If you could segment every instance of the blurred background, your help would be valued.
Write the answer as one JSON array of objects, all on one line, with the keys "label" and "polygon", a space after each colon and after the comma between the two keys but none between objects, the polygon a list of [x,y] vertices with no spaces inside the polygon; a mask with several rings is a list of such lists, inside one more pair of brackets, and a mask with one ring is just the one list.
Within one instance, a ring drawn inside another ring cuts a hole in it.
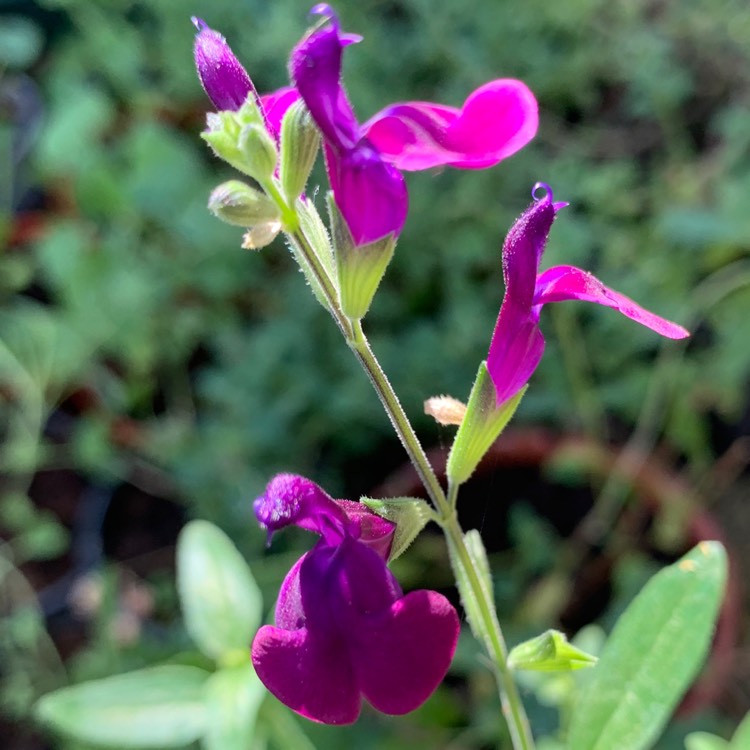
[{"label": "blurred background", "polygon": [[[220,224],[204,208],[211,187],[234,175],[211,155],[199,137],[209,105],[193,72],[191,14],[225,33],[261,93],[285,85],[287,53],[306,28],[309,3],[298,0],[0,0],[0,744],[9,750],[83,747],[38,731],[29,715],[36,698],[56,687],[182,657],[192,648],[180,618],[174,581],[174,543],[187,519],[206,518],[227,531],[249,561],[270,609],[282,577],[312,539],[303,533],[281,534],[267,552],[250,507],[274,471],[306,474],[339,497],[419,492],[370,386],[279,241],[259,253],[240,250],[241,230]],[[700,539],[721,538],[731,551],[732,577],[709,664],[657,747],[680,750],[685,733],[698,727],[727,736],[750,706],[750,648],[748,639],[750,399],[750,12],[744,0],[471,0],[437,3],[426,0],[343,0],[337,5],[344,27],[366,37],[345,59],[347,89],[362,121],[393,100],[424,99],[459,106],[470,91],[493,77],[521,77],[540,99],[541,127],[535,142],[497,168],[480,172],[443,171],[408,175],[412,209],[395,257],[366,324],[373,346],[438,466],[453,437],[422,414],[423,399],[443,392],[465,400],[503,297],[499,246],[539,179],[570,204],[555,223],[544,264],[578,264],[655,312],[691,328],[687,344],[668,342],[606,309],[570,304],[544,309],[547,354],[513,423],[462,497],[462,521],[480,529],[492,559],[501,618],[511,644],[553,625],[572,635],[593,623],[605,630],[651,574]],[[422,709],[407,718],[387,718],[367,710],[359,724],[342,730],[299,724],[320,748],[490,748],[503,741],[492,679],[467,633],[446,683]],[[404,588],[434,587],[455,598],[441,537],[428,531],[396,566]],[[523,688],[537,734],[555,736],[568,687],[548,680],[527,682]]]}]

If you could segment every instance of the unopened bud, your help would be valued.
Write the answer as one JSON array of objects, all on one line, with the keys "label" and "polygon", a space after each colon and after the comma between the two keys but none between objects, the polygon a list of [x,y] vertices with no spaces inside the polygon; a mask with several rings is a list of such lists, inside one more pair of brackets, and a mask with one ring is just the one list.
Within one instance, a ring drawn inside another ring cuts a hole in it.
[{"label": "unopened bud", "polygon": [[218,186],[212,193],[209,199],[208,206],[209,210],[225,222],[242,227],[252,227],[270,222],[279,222],[279,211],[276,205],[266,196],[258,190],[238,180],[231,180]]},{"label": "unopened bud", "polygon": [[320,134],[312,118],[303,101],[298,100],[289,109],[283,118],[280,137],[281,147],[280,174],[283,192],[289,202],[293,203],[304,190],[318,152],[320,141]]}]

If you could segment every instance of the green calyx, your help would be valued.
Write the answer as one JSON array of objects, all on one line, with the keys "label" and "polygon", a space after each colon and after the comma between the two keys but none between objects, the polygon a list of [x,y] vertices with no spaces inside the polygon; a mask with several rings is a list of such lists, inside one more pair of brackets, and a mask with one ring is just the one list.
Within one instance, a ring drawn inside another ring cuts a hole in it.
[{"label": "green calyx", "polygon": [[252,177],[261,183],[267,182],[273,176],[278,160],[278,155],[273,137],[267,131],[260,111],[252,93],[238,111],[225,111],[207,114],[207,130],[202,133],[202,137],[209,144],[216,155],[240,171]]},{"label": "green calyx", "polygon": [[477,376],[470,395],[466,413],[456,435],[448,460],[446,470],[449,481],[456,486],[468,480],[484,456],[511,419],[527,388],[521,389],[517,394],[498,406],[496,402],[496,391],[484,360],[480,365]]},{"label": "green calyx", "polygon": [[351,320],[360,320],[365,316],[394,252],[397,239],[392,234],[374,242],[357,246],[354,241],[350,231],[334,200],[333,195],[329,192],[328,201],[337,271],[339,299],[342,311]]},{"label": "green calyx", "polygon": [[285,114],[281,127],[280,140],[281,152],[279,170],[279,175],[283,193],[287,201],[292,205],[304,190],[315,162],[320,144],[320,134],[305,104],[301,100],[294,103]]}]

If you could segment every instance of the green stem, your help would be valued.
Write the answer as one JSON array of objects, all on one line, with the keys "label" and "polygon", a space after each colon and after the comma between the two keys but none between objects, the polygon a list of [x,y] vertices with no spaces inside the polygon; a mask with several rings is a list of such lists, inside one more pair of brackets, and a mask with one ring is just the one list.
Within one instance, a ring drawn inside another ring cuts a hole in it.
[{"label": "green stem", "polygon": [[393,426],[434,505],[442,517],[449,515],[451,511],[442,488],[429,461],[397,396],[375,356],[363,331],[361,321],[352,321],[352,336],[347,341],[367,374]]},{"label": "green stem", "polygon": [[451,552],[451,562],[464,606],[467,611],[474,635],[485,644],[494,665],[502,708],[511,736],[512,743],[515,750],[534,750],[534,741],[522,701],[508,664],[508,650],[497,617],[491,592],[483,582],[475,562],[467,547],[464,534],[458,522],[457,517],[454,513],[441,523]]},{"label": "green stem", "polygon": [[533,750],[534,745],[527,718],[518,691],[507,663],[507,649],[496,615],[491,591],[483,582],[473,562],[455,512],[458,487],[450,487],[447,497],[397,396],[374,354],[364,333],[360,320],[351,321],[344,316],[339,305],[336,289],[303,231],[293,208],[288,206],[274,185],[265,187],[282,209],[282,219],[287,235],[307,261],[324,294],[331,313],[350,347],[368,376],[392,424],[439,515],[439,522],[444,531],[451,553],[451,562],[457,581],[464,581],[467,589],[461,596],[473,609],[471,619],[486,635],[474,634],[482,639],[494,663],[500,698],[515,750]]}]

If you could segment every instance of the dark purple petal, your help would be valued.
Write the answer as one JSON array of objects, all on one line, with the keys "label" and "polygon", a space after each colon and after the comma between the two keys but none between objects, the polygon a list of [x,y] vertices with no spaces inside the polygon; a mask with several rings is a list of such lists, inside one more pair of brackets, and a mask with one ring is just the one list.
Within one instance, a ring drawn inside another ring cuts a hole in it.
[{"label": "dark purple petal", "polygon": [[316,484],[301,476],[289,474],[278,474],[268,483],[265,493],[254,501],[254,510],[260,524],[271,533],[288,525],[296,525],[307,530],[320,534],[328,544],[338,544],[348,533],[349,522],[345,512]]},{"label": "dark purple petal", "polygon": [[269,94],[261,95],[260,99],[267,126],[274,137],[278,141],[281,128],[281,123],[286,112],[300,97],[296,89],[292,87],[284,87]]},{"label": "dark purple petal", "polygon": [[513,395],[524,386],[539,363],[544,349],[544,339],[538,327],[539,310],[534,308],[536,281],[539,265],[557,209],[550,190],[544,186],[545,194],[534,201],[513,225],[506,238],[502,251],[505,294],[493,334],[487,358],[487,367],[496,389],[498,406]]},{"label": "dark purple petal", "polygon": [[362,132],[386,159],[402,170],[419,170],[444,165],[473,169],[493,166],[522,148],[535,136],[538,126],[538,105],[533,94],[523,82],[512,79],[499,79],[483,85],[470,95],[460,110],[454,108],[428,102],[410,102],[391,105],[377,114],[362,126]]},{"label": "dark purple petal", "polygon": [[366,699],[377,709],[385,713],[397,715],[408,713],[422,704],[434,691],[446,675],[456,647],[460,629],[457,613],[445,597],[435,592],[422,590],[410,593],[393,604],[389,610],[363,618],[352,635],[354,664],[360,687]]},{"label": "dark purple petal", "polygon": [[408,213],[408,195],[404,178],[396,168],[382,160],[378,154],[365,140],[351,150],[340,154],[327,146],[325,150],[327,171],[336,202],[349,227],[356,245],[363,245],[393,234],[398,235],[402,229]]},{"label": "dark purple petal", "polygon": [[257,675],[269,691],[287,706],[310,720],[335,725],[351,724],[359,717],[362,700],[361,692],[344,644],[339,639],[324,631],[312,631],[305,629],[290,631],[275,626],[264,626],[258,632],[253,642],[251,656]]},{"label": "dark purple petal", "polygon": [[343,48],[358,39],[350,35],[341,35],[337,16],[327,4],[314,7],[312,12],[326,17],[329,22],[312,30],[293,50],[290,60],[290,76],[315,121],[330,145],[340,150],[352,149],[360,139],[359,127],[352,107],[348,100],[341,81],[341,61]]},{"label": "dark purple petal", "polygon": [[193,22],[199,30],[194,43],[194,58],[201,84],[217,110],[237,110],[243,105],[251,91],[256,93],[251,80],[244,68],[233,53],[223,36],[209,27],[201,19],[193,18]]},{"label": "dark purple petal", "polygon": [[668,338],[679,339],[689,336],[689,332],[681,326],[660,317],[646,310],[629,298],[607,287],[590,273],[576,267],[563,265],[551,268],[541,274],[538,278],[534,304],[539,307],[547,303],[574,300],[591,302],[616,309],[624,315]]}]

